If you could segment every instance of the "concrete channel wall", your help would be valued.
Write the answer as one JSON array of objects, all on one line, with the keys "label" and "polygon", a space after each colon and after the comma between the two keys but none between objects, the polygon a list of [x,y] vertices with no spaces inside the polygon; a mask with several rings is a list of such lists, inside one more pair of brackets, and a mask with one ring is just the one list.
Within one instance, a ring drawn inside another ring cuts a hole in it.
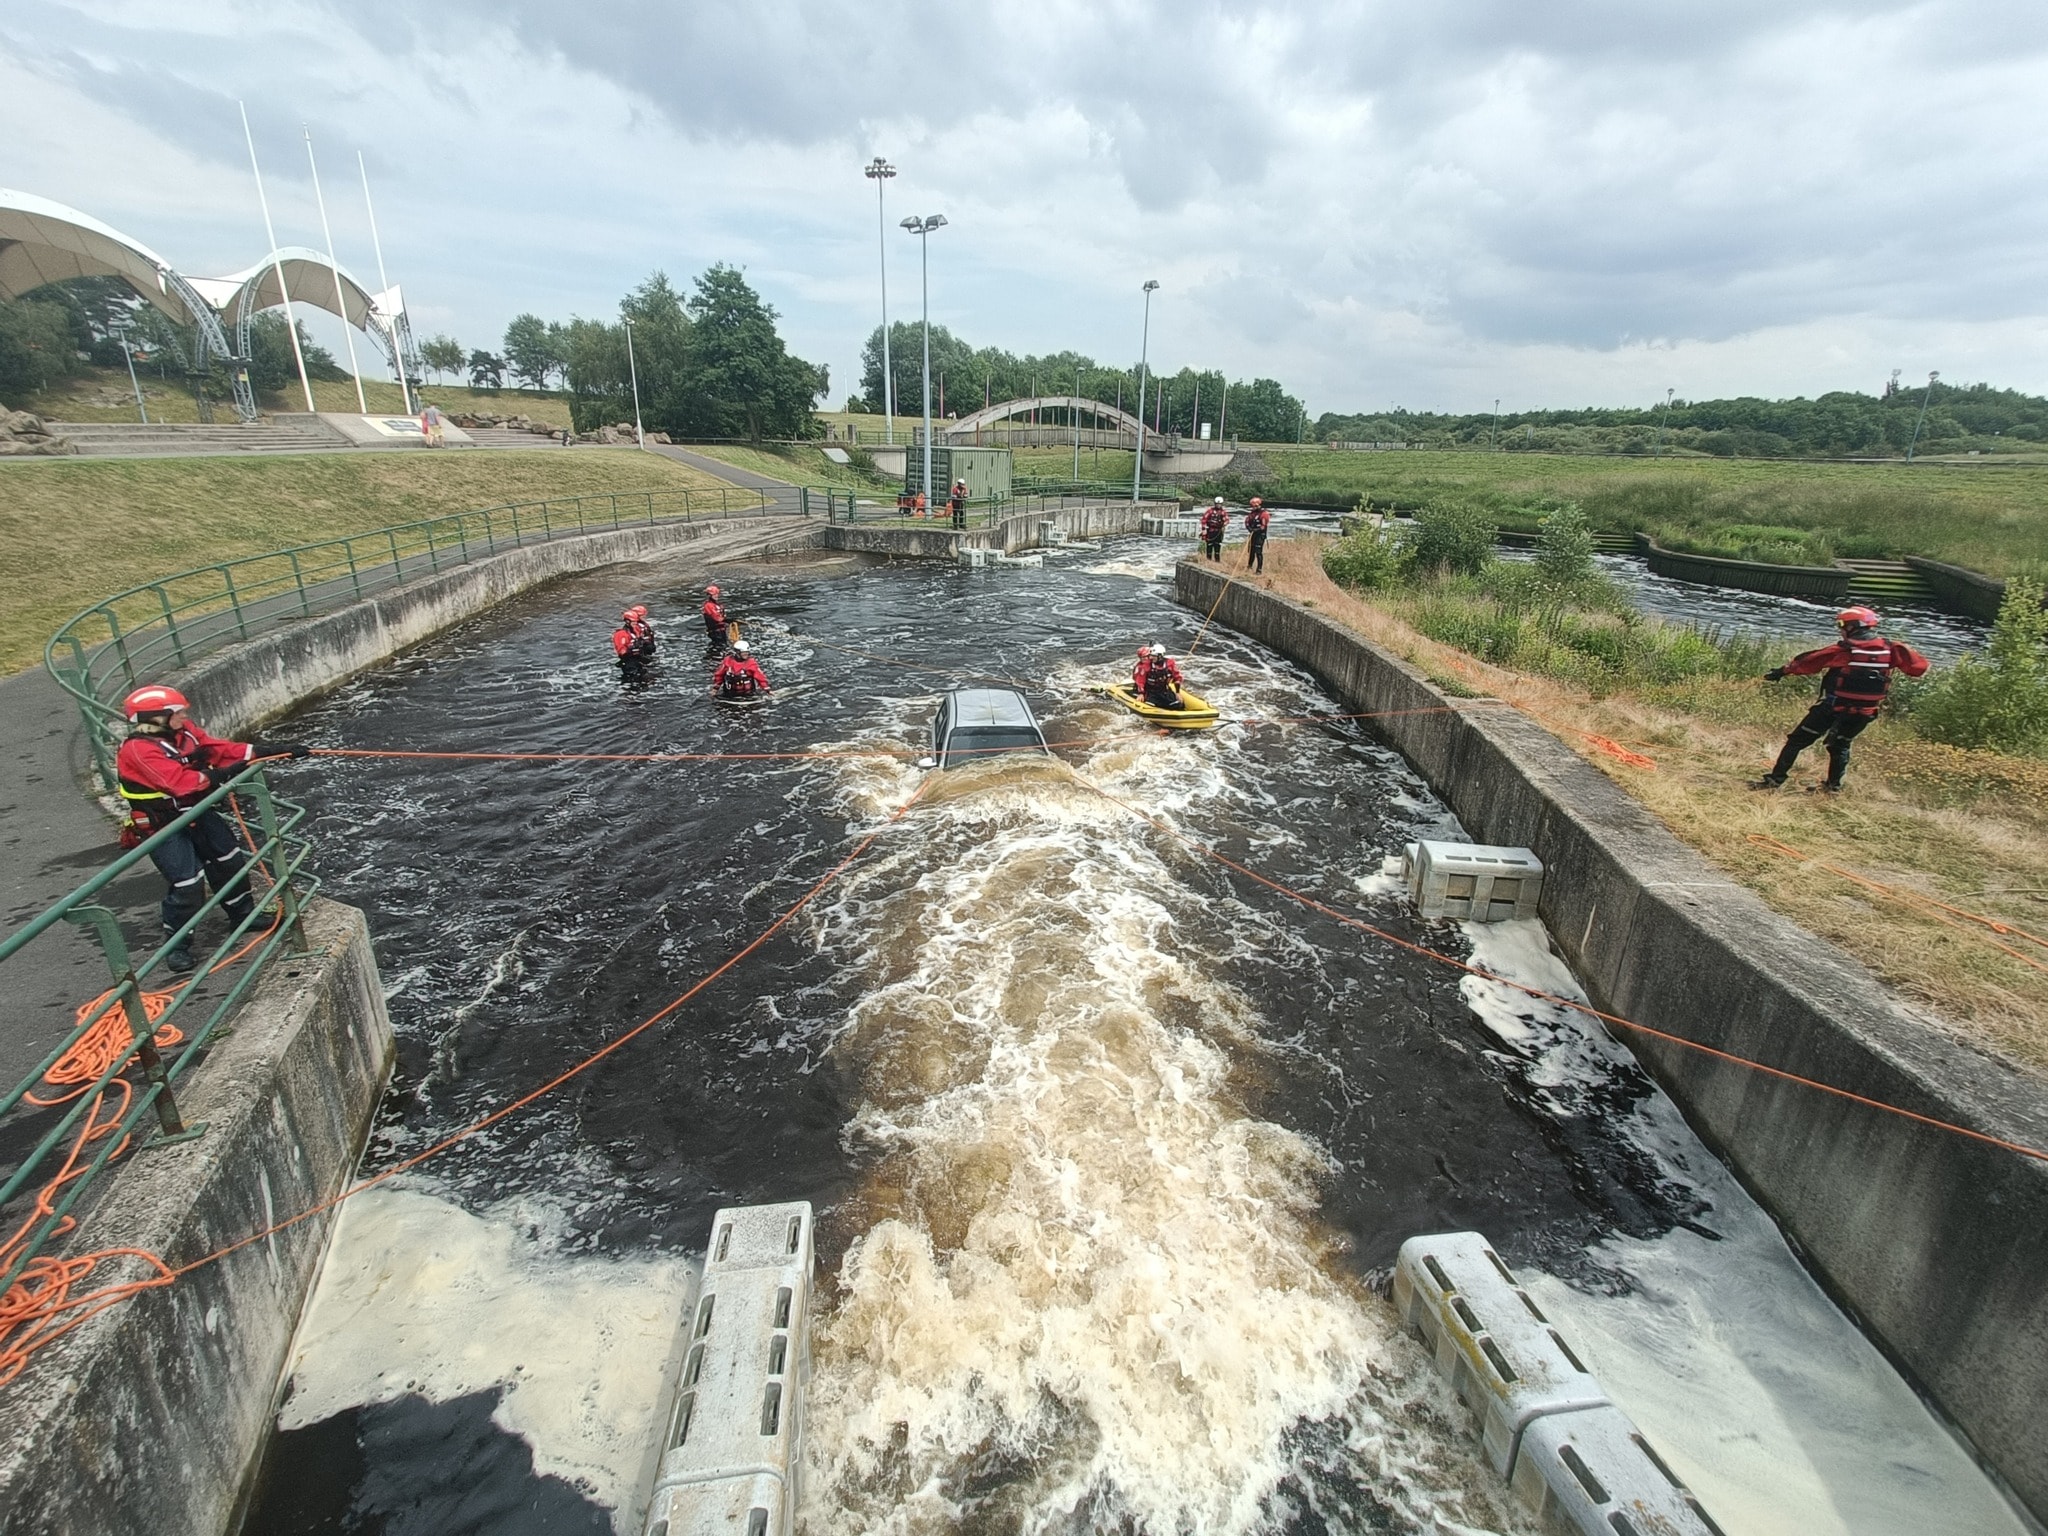
[{"label": "concrete channel wall", "polygon": [[[1306,666],[1352,711],[1385,712],[1368,724],[1415,767],[1480,842],[1531,847],[1547,864],[1541,912],[1555,943],[1603,1010],[1668,1034],[2023,1146],[2048,1149],[2048,1113],[2039,1081],[1906,1010],[1863,968],[1716,871],[1603,774],[1510,706],[1498,701],[1448,698],[1408,664],[1309,608],[1186,560],[1175,574],[1178,601]],[[1820,1280],[1949,1417],[2037,1518],[2048,1517],[2048,1282],[2048,1164],[1617,1026],[1698,1130],[1778,1220]]]},{"label": "concrete channel wall", "polygon": [[992,549],[1007,553],[1041,548],[1042,527],[1049,523],[1069,538],[1096,538],[1138,532],[1148,506],[1155,514],[1161,503],[1105,503],[1016,514],[986,528],[960,532],[936,521],[927,526],[880,526],[845,523],[830,523],[821,530],[822,547],[840,551],[873,554],[897,558],[955,560],[962,548]]},{"label": "concrete channel wall", "polygon": [[[74,1334],[37,1354],[0,1396],[0,1532],[100,1536],[118,1532],[215,1533],[229,1528],[274,1416],[276,1384],[327,1242],[332,1212],[310,1218],[90,1318]],[[392,1061],[392,1034],[362,912],[318,899],[306,909],[310,950],[302,957],[280,951],[202,1064],[179,1087],[186,1122],[206,1122],[204,1136],[172,1146],[131,1152],[88,1215],[91,1243],[142,1249],[180,1267],[318,1204],[340,1190],[355,1166]],[[103,1268],[83,1290],[142,1273],[130,1262]]]},{"label": "concrete channel wall", "polygon": [[699,540],[717,544],[719,554],[762,554],[815,545],[818,531],[796,519],[754,518],[659,523],[536,543],[430,576],[220,652],[179,677],[178,684],[194,701],[196,715],[218,734],[234,735],[451,626],[544,582],[602,566],[668,554]]}]

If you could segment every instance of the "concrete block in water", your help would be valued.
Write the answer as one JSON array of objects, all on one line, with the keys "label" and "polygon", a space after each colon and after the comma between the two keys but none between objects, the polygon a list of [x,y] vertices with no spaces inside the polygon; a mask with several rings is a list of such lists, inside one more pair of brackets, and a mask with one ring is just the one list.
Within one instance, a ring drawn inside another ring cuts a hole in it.
[{"label": "concrete block in water", "polygon": [[676,1406],[670,1415],[645,1536],[787,1536],[793,1527],[801,1446],[803,1398],[809,1375],[808,1305],[813,1261],[811,1208],[806,1201],[778,1205],[719,1209],[714,1219],[700,1292],[685,1320],[689,1336]]},{"label": "concrete block in water", "polygon": [[1445,916],[1469,921],[1490,922],[1537,916],[1544,875],[1543,863],[1531,850],[1426,840],[1404,846],[1401,875],[1423,917]]}]

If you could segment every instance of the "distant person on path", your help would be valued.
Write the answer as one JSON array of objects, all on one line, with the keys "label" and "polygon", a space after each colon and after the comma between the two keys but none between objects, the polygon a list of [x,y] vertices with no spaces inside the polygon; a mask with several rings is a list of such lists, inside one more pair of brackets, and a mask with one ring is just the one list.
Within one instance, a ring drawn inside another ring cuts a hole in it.
[{"label": "distant person on path", "polygon": [[711,691],[719,697],[731,699],[746,698],[771,692],[770,683],[758,662],[751,654],[751,647],[745,641],[734,641],[729,653],[722,657],[711,678]]},{"label": "distant person on path", "polygon": [[1253,496],[1244,520],[1249,537],[1247,557],[1247,570],[1263,572],[1264,550],[1272,516],[1270,511],[1265,508],[1260,497]]},{"label": "distant person on path", "polygon": [[968,489],[963,480],[956,480],[951,489],[948,502],[953,527],[957,530],[964,530],[967,525],[966,508],[969,497]]},{"label": "distant person on path", "polygon": [[443,447],[443,418],[438,406],[428,402],[423,408],[421,414],[421,425],[428,447]]},{"label": "distant person on path", "polygon": [[1222,543],[1226,533],[1229,519],[1223,496],[1217,496],[1203,515],[1200,526],[1205,557],[1213,561],[1220,561]]},{"label": "distant person on path", "polygon": [[[188,701],[177,689],[147,685],[130,693],[123,706],[132,731],[119,748],[116,761],[117,788],[138,834],[145,839],[171,825],[186,810],[257,758],[308,756],[308,748],[296,742],[234,742],[209,736],[190,719]],[[168,884],[159,915],[167,939],[193,919],[204,903],[202,884],[222,896],[221,909],[231,923],[239,926],[253,913],[253,898],[243,872],[250,854],[217,809],[209,808],[151,852],[151,859]],[[165,960],[172,972],[190,972],[195,966],[189,934],[179,940]]]},{"label": "distant person on path", "polygon": [[1825,737],[1829,766],[1822,791],[1840,793],[1854,738],[1876,717],[1887,697],[1892,671],[1916,678],[1928,672],[1930,662],[1902,642],[1888,640],[1876,633],[1881,617],[1868,607],[1854,607],[1837,614],[1841,638],[1833,645],[1806,652],[1764,675],[1773,682],[1787,676],[1823,675],[1821,697],[1789,735],[1774,766],[1750,787],[1769,791],[1783,786],[1801,751]]}]

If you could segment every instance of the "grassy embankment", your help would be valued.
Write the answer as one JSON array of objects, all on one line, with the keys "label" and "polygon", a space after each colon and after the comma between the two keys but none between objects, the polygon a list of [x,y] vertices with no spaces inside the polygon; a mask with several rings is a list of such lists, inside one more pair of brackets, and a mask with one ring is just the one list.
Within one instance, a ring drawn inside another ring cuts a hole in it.
[{"label": "grassy embankment", "polygon": [[[127,371],[91,369],[42,393],[9,403],[53,421],[135,423],[139,421]],[[466,386],[428,383],[421,387],[422,396],[449,411],[475,411],[506,415],[522,414],[559,427],[570,425],[568,397],[556,392],[534,393],[511,388],[495,393],[478,392]],[[190,424],[199,421],[197,403],[182,380],[166,380],[144,371],[139,376],[151,422]],[[312,381],[316,409],[324,412],[353,413],[359,409],[353,379]],[[396,382],[365,379],[364,395],[371,412],[397,414],[405,410],[402,395]],[[264,412],[303,412],[304,396],[295,380],[285,391],[258,399]],[[231,404],[215,400],[213,407],[216,424],[235,420]]]},{"label": "grassy embankment", "polygon": [[[1676,680],[1599,687],[1489,664],[1454,646],[1430,639],[1401,616],[1401,607],[1426,599],[1411,590],[1361,595],[1334,585],[1320,563],[1327,540],[1305,539],[1277,544],[1268,552],[1268,585],[1315,608],[1409,660],[1455,693],[1494,695],[1516,703],[1643,802],[1679,836],[1782,913],[1856,956],[1907,998],[1933,1007],[1948,1024],[2038,1071],[2048,1071],[2048,991],[2041,972],[1999,951],[1996,934],[1947,926],[1917,904],[1877,892],[1751,840],[1768,838],[1822,861],[2040,933],[2048,928],[2048,761],[1932,744],[1893,719],[1880,720],[1858,742],[1846,795],[1808,793],[1825,765],[1819,750],[1809,750],[1787,790],[1760,794],[1744,787],[1769,761],[1810,698],[1812,683],[1767,684],[1704,670]],[[1594,744],[1597,735],[1654,761],[1655,768],[1630,765]]]},{"label": "grassy embankment", "polygon": [[66,618],[92,602],[133,584],[204,564],[407,521],[510,502],[589,493],[719,487],[720,480],[658,456],[626,449],[566,452],[518,451],[296,455],[258,458],[90,459],[14,459],[0,462],[0,544],[9,554],[0,567],[0,675],[40,662],[44,642]]},{"label": "grassy embankment", "polygon": [[1503,528],[1533,530],[1545,510],[1561,502],[1578,502],[1596,530],[1646,531],[1671,546],[1755,556],[1758,544],[1800,543],[1802,558],[1891,558],[1914,553],[2003,577],[2042,567],[2048,559],[2048,466],[1970,463],[1864,465],[1709,459],[1645,461],[1620,457],[1414,452],[1266,451],[1262,455],[1274,478],[1245,486],[1284,506],[1291,496],[1347,503],[1364,494],[1384,505],[1406,509],[1443,497],[1467,498],[1482,505]]}]

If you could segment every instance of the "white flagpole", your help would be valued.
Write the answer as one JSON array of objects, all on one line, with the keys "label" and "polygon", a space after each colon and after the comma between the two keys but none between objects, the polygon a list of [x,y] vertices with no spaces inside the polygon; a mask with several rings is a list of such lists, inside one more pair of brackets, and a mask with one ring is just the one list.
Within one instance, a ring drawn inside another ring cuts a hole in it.
[{"label": "white flagpole", "polygon": [[266,234],[272,254],[274,271],[279,283],[281,300],[286,314],[287,326],[304,394],[307,412],[314,413],[316,409],[309,383],[278,248],[247,116],[245,104],[238,101],[266,228]]},{"label": "white flagpole", "polygon": [[368,412],[357,356],[353,343],[353,328],[347,316],[347,299],[343,289],[329,223],[320,186],[310,131],[302,124],[323,230],[334,286],[336,305],[342,320],[344,335],[358,397],[359,411],[365,416]]},{"label": "white flagpole", "polygon": [[[391,290],[381,249],[381,243],[363,155],[359,149],[358,154],[359,165],[378,268],[381,291],[388,294]],[[395,315],[389,318],[392,350],[407,412],[412,411],[412,396],[402,352],[403,342]]]}]

